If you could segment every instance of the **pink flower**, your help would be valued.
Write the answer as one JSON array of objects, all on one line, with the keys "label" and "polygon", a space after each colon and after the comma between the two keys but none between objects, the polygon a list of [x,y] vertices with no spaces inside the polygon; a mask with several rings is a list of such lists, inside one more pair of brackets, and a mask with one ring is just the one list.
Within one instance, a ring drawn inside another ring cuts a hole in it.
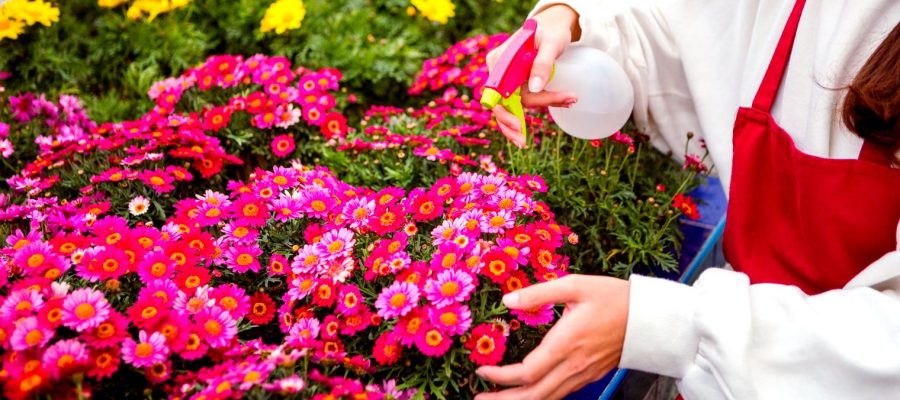
[{"label": "pink flower", "polygon": [[398,281],[383,290],[375,302],[375,307],[378,309],[377,314],[383,318],[388,319],[402,317],[411,311],[416,305],[420,296],[418,288],[414,285],[407,282],[400,282]]},{"label": "pink flower", "polygon": [[227,266],[232,270],[238,273],[244,273],[248,271],[259,272],[261,266],[258,257],[262,254],[262,250],[256,245],[235,244],[227,249],[224,254]]},{"label": "pink flower", "polygon": [[347,201],[342,210],[342,218],[350,223],[347,225],[352,229],[358,229],[366,224],[370,216],[374,213],[375,207],[375,202],[371,199],[367,197],[359,197]]},{"label": "pink flower", "polygon": [[13,350],[18,351],[23,351],[29,348],[39,348],[44,346],[54,335],[54,331],[46,327],[40,325],[36,317],[28,317],[20,320],[16,323],[15,328],[10,338],[10,344]]},{"label": "pink flower", "polygon": [[471,310],[466,306],[459,303],[440,308],[432,307],[428,309],[428,314],[431,325],[450,335],[461,335],[467,332],[472,323]]},{"label": "pink flower", "polygon": [[213,307],[202,310],[195,316],[195,320],[206,342],[213,348],[219,348],[228,345],[237,334],[237,325],[235,320],[225,311],[217,307]]},{"label": "pink flower", "polygon": [[63,303],[62,316],[62,324],[79,332],[96,327],[107,319],[110,313],[110,305],[101,292],[88,288],[82,288],[73,292],[67,297]]},{"label": "pink flower", "polygon": [[277,157],[282,158],[287,156],[291,154],[296,148],[294,139],[292,135],[288,134],[282,134],[274,137],[272,141],[271,146],[273,152]]},{"label": "pink flower", "polygon": [[161,193],[166,193],[174,189],[173,182],[174,178],[163,170],[157,169],[155,170],[146,170],[140,173],[139,177],[144,183],[150,186],[158,192]]},{"label": "pink flower", "polygon": [[64,376],[68,373],[81,367],[88,361],[88,353],[85,345],[76,339],[60,340],[51,346],[43,353],[42,363],[44,367],[53,377],[58,378]]},{"label": "pink flower", "polygon": [[416,336],[415,345],[424,355],[431,357],[439,357],[448,351],[453,341],[449,335],[443,332],[438,328],[426,325],[419,331],[420,333]]},{"label": "pink flower", "polygon": [[286,339],[285,338],[286,343],[301,347],[311,346],[318,337],[320,330],[320,322],[314,318],[301,318],[294,323],[291,328]]},{"label": "pink flower", "polygon": [[464,346],[471,351],[469,358],[478,365],[495,365],[501,361],[506,349],[506,338],[503,334],[503,330],[499,328],[496,325],[487,323],[476,326],[472,331]]},{"label": "pink flower", "polygon": [[447,269],[437,274],[433,279],[429,280],[425,287],[425,296],[436,307],[444,307],[454,303],[463,302],[467,300],[476,287],[474,279],[471,274],[465,271],[457,269]]},{"label": "pink flower", "polygon": [[330,231],[324,234],[319,242],[315,244],[316,251],[321,255],[322,259],[328,261],[349,256],[353,249],[355,242],[353,231],[343,228]]},{"label": "pink flower", "polygon": [[139,333],[139,342],[135,342],[132,338],[127,338],[122,345],[122,359],[126,362],[136,367],[145,367],[164,362],[167,358],[169,350],[165,343],[165,337],[159,332],[155,332],[149,336],[146,331],[142,330]]},{"label": "pink flower", "polygon": [[534,327],[550,323],[554,318],[553,305],[544,305],[542,306],[528,310],[512,310],[511,313],[517,317],[521,321],[527,325]]},{"label": "pink flower", "polygon": [[329,212],[334,206],[334,199],[332,199],[328,192],[324,190],[307,190],[301,196],[301,210],[306,213],[309,218],[318,218],[323,219],[327,218]]}]

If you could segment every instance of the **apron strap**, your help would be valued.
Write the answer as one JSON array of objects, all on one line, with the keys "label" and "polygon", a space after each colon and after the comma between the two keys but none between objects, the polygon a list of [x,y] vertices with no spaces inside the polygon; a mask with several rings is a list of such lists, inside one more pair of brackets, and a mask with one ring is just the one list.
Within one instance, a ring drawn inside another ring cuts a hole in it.
[{"label": "apron strap", "polygon": [[752,105],[753,108],[763,111],[767,113],[771,110],[789,60],[800,19],[805,4],[805,0],[797,0],[792,10],[774,53]]}]

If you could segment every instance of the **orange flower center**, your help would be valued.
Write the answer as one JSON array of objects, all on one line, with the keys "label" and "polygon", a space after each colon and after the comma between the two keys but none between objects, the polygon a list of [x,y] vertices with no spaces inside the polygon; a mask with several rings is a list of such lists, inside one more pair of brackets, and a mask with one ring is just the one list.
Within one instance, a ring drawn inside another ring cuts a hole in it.
[{"label": "orange flower center", "polygon": [[45,260],[45,256],[41,254],[34,254],[29,257],[27,261],[27,265],[31,268],[35,268],[41,265]]},{"label": "orange flower center", "polygon": [[398,308],[402,306],[406,303],[407,299],[407,296],[403,293],[396,293],[390,298],[389,302],[393,307]]},{"label": "orange flower center", "polygon": [[153,353],[153,346],[148,343],[139,343],[135,348],[135,353],[138,357],[145,358],[149,356]]},{"label": "orange flower center", "polygon": [[82,303],[75,308],[75,313],[78,318],[82,320],[88,319],[94,316],[96,313],[95,307],[91,304],[87,303]]},{"label": "orange flower center", "polygon": [[205,330],[208,334],[217,336],[221,333],[222,329],[222,325],[218,321],[214,320],[209,320],[205,322],[204,327]]}]

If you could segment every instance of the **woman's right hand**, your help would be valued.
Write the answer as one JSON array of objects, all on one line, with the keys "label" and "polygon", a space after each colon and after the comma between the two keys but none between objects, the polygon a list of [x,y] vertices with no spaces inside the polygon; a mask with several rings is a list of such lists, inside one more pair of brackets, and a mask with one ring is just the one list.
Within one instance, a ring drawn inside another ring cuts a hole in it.
[{"label": "woman's right hand", "polygon": [[[571,93],[552,92],[543,90],[551,76],[554,62],[571,42],[577,40],[580,36],[580,29],[578,23],[578,15],[571,7],[564,5],[552,5],[531,17],[537,21],[537,29],[535,35],[535,43],[538,50],[528,82],[524,85],[521,91],[523,105],[527,107],[569,107],[577,101],[575,94]],[[519,120],[512,114],[498,104],[493,110],[502,133],[518,147],[524,147],[525,140]],[[489,70],[493,68],[496,60],[508,45],[508,40],[487,54],[486,60]]]}]

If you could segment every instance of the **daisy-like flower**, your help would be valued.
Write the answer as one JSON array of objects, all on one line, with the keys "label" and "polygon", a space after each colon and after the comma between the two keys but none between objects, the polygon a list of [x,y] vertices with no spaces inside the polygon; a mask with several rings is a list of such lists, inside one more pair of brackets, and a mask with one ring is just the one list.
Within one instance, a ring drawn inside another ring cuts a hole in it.
[{"label": "daisy-like flower", "polygon": [[44,351],[42,359],[42,364],[47,371],[55,378],[59,378],[85,365],[88,360],[88,352],[86,347],[83,343],[76,339],[69,339],[67,340],[60,340],[49,347]]},{"label": "daisy-like flower", "polygon": [[154,384],[158,384],[164,382],[170,378],[172,374],[172,366],[170,360],[166,360],[165,362],[152,364],[152,365],[144,368],[145,375],[150,383]]},{"label": "daisy-like flower", "polygon": [[203,335],[206,342],[213,348],[220,348],[228,345],[237,334],[237,325],[235,320],[225,311],[217,307],[213,307],[202,310],[195,316],[195,320]]},{"label": "daisy-like flower", "polygon": [[285,256],[278,254],[272,254],[269,259],[268,268],[270,275],[286,275],[286,267],[289,265],[288,260]]},{"label": "daisy-like flower", "polygon": [[270,322],[273,318],[276,310],[276,306],[273,300],[269,296],[262,292],[257,292],[249,299],[249,310],[246,315],[247,319],[252,323],[256,325],[264,325]]},{"label": "daisy-like flower", "polygon": [[450,336],[439,329],[432,326],[426,325],[421,329],[419,334],[416,336],[415,345],[424,355],[431,357],[440,357],[448,351],[453,341]]},{"label": "daisy-like flower", "polygon": [[323,135],[327,140],[336,137],[342,138],[346,136],[348,129],[346,118],[342,114],[335,112],[330,112],[325,117],[320,128]]},{"label": "daisy-like flower", "polygon": [[521,321],[527,325],[534,327],[550,323],[554,318],[553,305],[542,305],[542,306],[527,310],[513,310],[510,312]]},{"label": "daisy-like flower", "polygon": [[148,283],[158,279],[168,279],[172,277],[175,271],[175,262],[170,259],[162,250],[155,250],[144,255],[137,265],[137,273],[143,282]]},{"label": "daisy-like flower", "polygon": [[229,313],[233,319],[237,320],[241,318],[246,314],[250,307],[249,298],[246,294],[245,290],[234,284],[224,284],[216,287],[211,290],[211,296],[216,302],[215,304]]},{"label": "daisy-like flower", "polygon": [[495,248],[489,251],[482,259],[484,267],[481,270],[481,274],[486,276],[494,282],[500,284],[504,282],[512,271],[516,269],[516,263],[507,255],[502,251]]},{"label": "daisy-like flower", "polygon": [[73,291],[63,303],[62,313],[62,324],[79,332],[96,327],[107,319],[110,313],[111,308],[103,293],[89,288],[84,288]]},{"label": "daisy-like flower", "polygon": [[379,365],[388,366],[392,365],[398,361],[402,352],[402,348],[395,334],[391,332],[386,332],[377,339],[376,339],[373,351],[373,356]]},{"label": "daisy-like flower", "polygon": [[344,228],[330,231],[323,235],[321,240],[315,244],[315,248],[324,260],[328,261],[349,256],[355,243],[354,235],[352,231]]},{"label": "daisy-like flower", "polygon": [[448,269],[439,273],[427,282],[424,290],[426,298],[436,307],[444,307],[452,304],[466,301],[475,289],[475,280],[469,272],[458,269]]},{"label": "daisy-like flower", "polygon": [[296,124],[300,119],[302,115],[302,111],[298,108],[296,108],[290,103],[278,106],[275,112],[276,118],[275,126],[284,129],[286,129]]},{"label": "daisy-like flower", "polygon": [[262,250],[255,244],[248,245],[242,244],[236,244],[225,251],[224,255],[226,264],[229,268],[238,273],[244,273],[248,271],[259,272],[261,266],[259,262],[258,257],[262,254]]},{"label": "daisy-like flower", "polygon": [[192,296],[189,292],[179,291],[175,300],[172,306],[173,309],[191,315],[212,307],[216,305],[216,300],[211,297],[211,291],[209,286],[202,286],[193,291]]},{"label": "daisy-like flower", "polygon": [[416,338],[427,323],[425,319],[428,316],[423,316],[419,309],[415,307],[411,312],[404,316],[399,318],[395,326],[393,331],[397,336],[402,344],[409,347],[415,342]]},{"label": "daisy-like flower", "polygon": [[152,170],[147,170],[140,172],[139,179],[151,187],[159,193],[166,193],[175,189],[172,183],[174,182],[174,178],[163,170],[157,169]]},{"label": "daisy-like flower", "polygon": [[149,336],[146,331],[142,330],[139,333],[139,341],[136,341],[131,338],[127,338],[122,345],[122,360],[138,368],[150,366],[157,363],[161,363],[165,361],[169,353],[169,349],[165,342],[165,337],[159,332],[155,332]]},{"label": "daisy-like flower", "polygon": [[25,243],[15,254],[13,260],[14,264],[29,274],[35,275],[55,266],[61,266],[63,262],[59,256],[55,254],[53,248],[50,244],[39,241]]},{"label": "daisy-like flower", "polygon": [[414,285],[407,282],[401,282],[397,281],[382,291],[375,302],[375,307],[378,309],[377,314],[383,318],[390,319],[404,316],[412,310],[418,302],[420,294],[418,288]]},{"label": "daisy-like flower", "polygon": [[275,220],[282,222],[301,218],[302,216],[299,200],[294,198],[281,196],[273,201],[269,205],[269,210],[273,212]]},{"label": "daisy-like flower", "polygon": [[113,310],[110,314],[107,320],[101,323],[96,327],[82,333],[82,337],[91,348],[96,348],[116,346],[129,336],[128,330],[129,320],[119,313]]},{"label": "daisy-like flower", "polygon": [[285,157],[289,155],[294,151],[296,147],[293,135],[287,134],[283,134],[274,137],[271,143],[271,148],[273,152],[277,157],[281,158]]},{"label": "daisy-like flower", "polygon": [[296,274],[306,274],[317,271],[319,265],[324,263],[315,245],[305,245],[299,249],[298,253],[291,265],[292,272]]},{"label": "daisy-like flower", "polygon": [[515,240],[504,238],[497,238],[497,248],[508,256],[519,265],[525,265],[528,263],[530,252],[530,248],[518,244]]},{"label": "daisy-like flower", "polygon": [[396,206],[377,206],[377,207],[373,215],[369,218],[368,225],[374,232],[382,236],[392,232],[398,231],[406,222],[406,215],[402,207]]},{"label": "daisy-like flower", "polygon": [[371,198],[365,197],[359,197],[347,201],[342,210],[341,214],[343,219],[348,222],[348,226],[352,229],[358,229],[366,224],[369,218],[375,212],[375,202]]},{"label": "daisy-like flower", "polygon": [[302,193],[300,200],[301,209],[308,217],[313,218],[326,219],[330,210],[334,207],[334,201],[326,190],[310,190]]},{"label": "daisy-like flower", "polygon": [[310,347],[317,338],[320,332],[320,322],[314,318],[300,318],[292,326],[285,341],[289,344],[300,347]]},{"label": "daisy-like flower", "polygon": [[338,295],[337,304],[337,311],[343,315],[347,315],[355,313],[359,310],[361,301],[363,301],[363,298],[357,286],[348,284],[341,287]]},{"label": "daisy-like flower", "polygon": [[435,219],[443,213],[443,202],[441,198],[436,195],[429,193],[420,193],[410,200],[409,208],[413,215],[413,219],[416,221],[426,222]]},{"label": "daisy-like flower", "polygon": [[248,195],[244,195],[239,198],[228,207],[229,216],[234,219],[234,223],[254,227],[264,226],[269,216],[268,209],[265,204],[254,196]]},{"label": "daisy-like flower", "polygon": [[324,278],[329,278],[334,283],[343,283],[350,277],[355,267],[355,263],[352,257],[344,257],[324,262],[319,265],[318,275]]},{"label": "daisy-like flower", "polygon": [[88,363],[88,367],[87,376],[92,378],[99,379],[107,378],[113,375],[118,369],[120,362],[120,349],[117,345],[110,347],[104,347],[96,348],[91,352],[90,359]]},{"label": "daisy-like flower", "polygon": [[144,197],[139,195],[134,198],[129,202],[128,207],[130,213],[135,216],[139,216],[146,213],[150,205],[149,200]]},{"label": "daisy-like flower", "polygon": [[294,394],[299,393],[305,389],[307,385],[303,379],[296,375],[278,379],[269,384],[262,385],[266,391],[272,392],[276,392],[283,395]]},{"label": "daisy-like flower", "polygon": [[450,335],[461,335],[467,332],[472,323],[471,310],[466,306],[459,303],[440,308],[432,307],[428,308],[428,315],[431,325]]},{"label": "daisy-like flower", "polygon": [[494,324],[488,323],[477,325],[473,330],[463,346],[470,351],[469,359],[478,365],[497,365],[502,359],[506,349],[506,336],[504,336],[503,331]]},{"label": "daisy-like flower", "polygon": [[505,230],[515,226],[515,216],[510,210],[501,210],[496,212],[492,211],[485,214],[485,220],[482,224],[481,228],[483,232],[490,233],[501,233]]},{"label": "daisy-like flower", "polygon": [[28,317],[20,320],[16,323],[15,328],[10,338],[10,344],[13,350],[18,351],[23,351],[30,348],[40,348],[47,344],[54,335],[54,331],[41,325],[36,317]]}]

